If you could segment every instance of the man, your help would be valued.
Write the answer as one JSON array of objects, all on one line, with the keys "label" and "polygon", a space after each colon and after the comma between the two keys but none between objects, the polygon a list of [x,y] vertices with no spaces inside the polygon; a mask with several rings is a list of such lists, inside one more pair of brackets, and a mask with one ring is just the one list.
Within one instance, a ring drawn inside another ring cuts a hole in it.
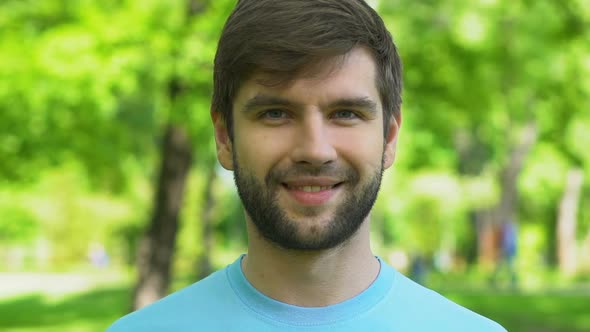
[{"label": "man", "polygon": [[234,171],[236,185],[245,210],[249,241],[248,252],[226,268],[186,288],[117,321],[108,331],[421,331],[485,332],[506,331],[497,324],[453,303],[408,279],[371,253],[369,237],[369,214],[377,195],[383,173],[394,161],[401,120],[401,63],[390,35],[377,13],[362,0],[240,0],[227,22],[221,35],[215,60],[212,113],[219,162],[224,168]]},{"label": "man", "polygon": [[509,278],[511,288],[515,290],[518,286],[518,278],[515,266],[518,244],[517,246],[518,234],[517,225],[511,217],[500,225],[498,231],[498,243],[499,251],[494,272],[491,277],[491,284],[493,287],[497,287],[505,269]]}]

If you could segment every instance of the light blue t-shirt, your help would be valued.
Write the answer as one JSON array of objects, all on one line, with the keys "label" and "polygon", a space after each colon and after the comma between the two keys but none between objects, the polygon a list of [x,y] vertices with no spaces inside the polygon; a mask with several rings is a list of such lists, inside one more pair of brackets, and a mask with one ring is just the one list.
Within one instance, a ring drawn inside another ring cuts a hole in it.
[{"label": "light blue t-shirt", "polygon": [[155,332],[172,331],[177,332],[204,331],[361,331],[424,332],[507,332],[500,325],[452,302],[435,292],[423,287],[407,278],[380,260],[381,267],[378,277],[367,289],[355,297],[340,303],[324,307],[307,308],[286,304],[270,298],[256,290],[246,279],[241,269],[241,260],[243,256],[229,266],[192,285],[170,295],[142,309],[125,316],[114,323],[106,332]]}]

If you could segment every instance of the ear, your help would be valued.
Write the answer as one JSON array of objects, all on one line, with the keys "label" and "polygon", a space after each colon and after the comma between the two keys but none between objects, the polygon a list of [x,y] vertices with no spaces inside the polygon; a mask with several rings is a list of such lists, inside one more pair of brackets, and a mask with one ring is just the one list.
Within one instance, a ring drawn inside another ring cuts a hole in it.
[{"label": "ear", "polygon": [[388,129],[389,129],[387,137],[385,138],[384,159],[384,169],[388,169],[393,163],[395,159],[397,146],[397,141],[402,119],[400,110],[397,115],[392,115],[388,125]]},{"label": "ear", "polygon": [[217,153],[217,157],[221,165],[226,169],[230,171],[234,169],[232,149],[233,149],[232,143],[230,139],[228,130],[223,117],[221,113],[216,111],[211,111],[211,117],[214,127],[216,147]]}]

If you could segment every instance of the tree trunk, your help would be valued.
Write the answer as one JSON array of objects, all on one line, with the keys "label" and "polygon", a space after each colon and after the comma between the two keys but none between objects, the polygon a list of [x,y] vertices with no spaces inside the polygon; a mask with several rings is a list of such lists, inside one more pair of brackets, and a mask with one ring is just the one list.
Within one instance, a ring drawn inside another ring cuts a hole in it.
[{"label": "tree trunk", "polygon": [[156,194],[153,214],[149,228],[140,243],[137,260],[139,279],[133,294],[133,311],[141,308],[161,298],[167,294],[170,278],[170,273],[179,221],[178,218],[184,194],[186,180],[191,164],[191,146],[188,138],[182,129],[173,125],[169,125],[166,130],[162,146],[162,165],[160,170],[157,193]]},{"label": "tree trunk", "polygon": [[207,277],[213,270],[211,256],[214,244],[213,219],[213,213],[215,205],[214,187],[217,177],[217,173],[215,169],[215,162],[210,165],[204,190],[205,196],[205,205],[202,211],[200,219],[201,219],[202,231],[202,251],[197,261],[196,268],[197,266],[197,278],[200,279]]},{"label": "tree trunk", "polygon": [[510,154],[510,158],[508,163],[501,173],[501,196],[500,203],[497,209],[496,222],[503,223],[515,216],[518,199],[518,192],[517,188],[518,178],[524,165],[524,161],[537,139],[537,129],[535,124],[531,122],[525,127],[519,142]]},{"label": "tree trunk", "polygon": [[500,225],[514,219],[517,214],[518,192],[517,184],[519,176],[524,165],[526,157],[534,145],[537,139],[537,129],[535,124],[531,121],[525,127],[517,145],[513,148],[506,165],[500,173],[501,196],[499,204],[493,209],[491,218],[487,218],[483,225],[479,225],[481,230],[486,231],[488,242],[480,242],[479,249],[479,262],[489,263],[490,257],[498,257],[499,248],[498,233]]},{"label": "tree trunk", "polygon": [[557,225],[557,254],[559,270],[566,275],[573,275],[577,269],[576,253],[577,249],[576,233],[577,225],[577,215],[583,181],[583,173],[579,168],[568,172],[565,190],[559,206]]},{"label": "tree trunk", "polygon": [[[186,181],[192,161],[192,151],[190,141],[183,129],[170,123],[167,127],[162,147],[162,161],[153,215],[150,226],[139,245],[137,262],[138,266],[139,279],[133,294],[132,305],[133,310],[141,308],[161,298],[167,294],[171,273],[171,266],[179,223],[178,218],[183,198]],[[190,90],[186,83],[180,77],[172,76],[167,83],[168,95],[173,106],[180,96]],[[191,19],[205,9],[206,2],[202,0],[187,0],[185,10],[186,25],[189,26]],[[179,40],[187,36],[178,35]]]}]

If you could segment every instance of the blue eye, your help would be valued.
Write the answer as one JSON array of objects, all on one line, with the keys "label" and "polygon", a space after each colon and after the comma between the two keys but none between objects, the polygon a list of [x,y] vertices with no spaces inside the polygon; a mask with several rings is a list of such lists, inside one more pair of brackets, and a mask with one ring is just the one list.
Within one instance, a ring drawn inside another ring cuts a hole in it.
[{"label": "blue eye", "polygon": [[284,111],[280,109],[271,109],[266,111],[261,114],[261,117],[272,119],[280,119],[285,117],[286,115],[285,111]]},{"label": "blue eye", "polygon": [[341,110],[343,111],[338,111],[334,113],[333,117],[339,119],[354,119],[358,118],[357,113],[356,115],[353,111],[347,110]]}]

